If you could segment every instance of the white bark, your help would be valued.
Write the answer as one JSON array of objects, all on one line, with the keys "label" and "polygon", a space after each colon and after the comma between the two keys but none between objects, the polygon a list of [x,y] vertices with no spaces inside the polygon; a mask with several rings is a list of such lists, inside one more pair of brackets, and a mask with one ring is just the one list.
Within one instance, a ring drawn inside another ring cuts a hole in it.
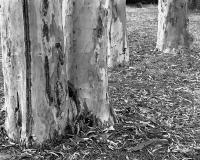
[{"label": "white bark", "polygon": [[156,48],[166,53],[168,53],[181,48],[188,48],[191,42],[191,38],[187,30],[188,23],[187,10],[187,0],[166,0],[168,1],[159,0],[158,11],[158,24],[157,43]]},{"label": "white bark", "polygon": [[129,60],[129,51],[127,42],[128,40],[127,39],[126,20],[126,0],[112,0],[110,6],[110,18],[108,31],[109,37],[109,42],[108,47],[109,45],[108,59],[108,66],[111,67],[116,66],[122,64],[120,65],[128,64]]},{"label": "white bark", "polygon": [[108,94],[108,86],[107,63],[107,46],[108,42],[107,31],[107,16],[106,3],[101,0],[77,0],[74,5],[75,7],[74,17],[73,46],[73,52],[69,53],[70,73],[70,80],[77,90],[79,98],[81,99],[82,106],[89,111],[98,119],[105,124],[113,125],[114,117],[112,109],[109,105]]},{"label": "white bark", "polygon": [[14,0],[2,0],[3,13],[1,27],[3,62],[4,85],[5,97],[5,107],[7,112],[5,126],[10,139],[18,142],[20,141],[29,144],[33,142],[41,143],[58,135],[61,135],[65,133],[66,126],[74,127],[78,122],[80,114],[88,111],[104,125],[114,125],[115,117],[112,107],[109,106],[108,95],[107,56],[107,46],[108,42],[107,31],[107,11],[102,0],[80,0],[76,1],[70,0],[46,0],[42,1]]},{"label": "white bark", "polygon": [[[20,102],[20,106],[25,108],[26,104],[26,88],[25,65],[25,55],[20,53],[25,53],[24,36],[24,32],[21,28],[23,27],[23,11],[22,4],[15,0],[11,4],[9,0],[7,1],[3,1],[2,6],[3,10],[1,20],[1,30],[2,58],[3,64],[4,86],[5,106],[7,114],[5,125],[8,135],[11,139],[15,139],[20,140],[20,130],[24,131],[27,129],[22,129],[17,125],[22,126],[22,118],[25,119],[25,117],[20,114],[27,111],[25,109],[19,111],[19,100]],[[12,8],[9,12],[9,7]]]},{"label": "white bark", "polygon": [[[24,0],[20,1],[14,0],[3,0],[3,7],[2,39],[3,51],[3,69],[4,77],[5,99],[5,106],[7,114],[5,125],[9,138],[16,141],[24,141],[30,144],[32,140],[36,142],[42,142],[57,135],[61,135],[64,131],[67,122],[72,121],[76,114],[76,108],[72,108],[72,105],[69,105],[68,88],[67,83],[68,77],[67,70],[67,61],[68,47],[64,47],[64,43],[67,44],[68,36],[63,37],[62,6],[62,1],[58,0],[44,1],[30,1]],[[63,9],[63,17],[65,17],[65,25],[67,25],[67,15],[70,7],[66,4]],[[64,3],[69,3],[67,0],[63,2]]]}]

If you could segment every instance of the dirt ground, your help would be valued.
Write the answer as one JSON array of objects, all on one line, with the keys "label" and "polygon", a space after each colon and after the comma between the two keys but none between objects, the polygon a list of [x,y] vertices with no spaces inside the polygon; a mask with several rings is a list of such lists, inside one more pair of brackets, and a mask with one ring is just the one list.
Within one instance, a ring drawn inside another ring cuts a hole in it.
[{"label": "dirt ground", "polygon": [[[186,52],[181,51],[176,54],[165,54],[155,51],[157,28],[157,9],[154,5],[138,9],[127,6],[127,24],[130,52],[130,65],[123,67],[116,67],[109,70],[109,87],[110,103],[115,109],[119,122],[112,128],[103,131],[96,127],[90,129],[83,132],[79,135],[69,136],[64,139],[57,139],[57,142],[52,142],[39,148],[27,149],[11,143],[8,143],[3,128],[0,131],[1,136],[0,141],[0,158],[17,160],[18,159],[30,159],[59,160],[63,159],[68,160],[78,160],[82,159],[89,160],[101,160],[105,159],[110,160],[200,160],[200,13],[194,12],[190,14],[189,30],[194,37],[194,41],[190,49]],[[0,120],[0,126],[2,125],[3,117]],[[1,97],[3,92],[0,92]]]}]

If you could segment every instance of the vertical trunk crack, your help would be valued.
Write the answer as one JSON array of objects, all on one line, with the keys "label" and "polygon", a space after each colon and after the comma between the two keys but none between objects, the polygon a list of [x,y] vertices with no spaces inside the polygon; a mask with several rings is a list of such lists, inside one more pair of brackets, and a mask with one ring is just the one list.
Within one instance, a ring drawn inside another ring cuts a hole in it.
[{"label": "vertical trunk crack", "polygon": [[53,98],[51,94],[51,87],[50,82],[49,67],[49,63],[48,56],[45,56],[45,62],[44,66],[46,81],[46,93],[49,101],[49,105],[51,105],[53,101]]},{"label": "vertical trunk crack", "polygon": [[19,99],[19,95],[17,91],[17,108],[16,106],[15,111],[16,117],[17,125],[21,130],[22,124],[22,117],[20,104]]},{"label": "vertical trunk crack", "polygon": [[28,140],[30,140],[29,138],[31,137],[32,133],[32,112],[31,95],[31,47],[30,36],[29,19],[29,12],[28,7],[29,9],[28,0],[22,0],[23,6],[23,10],[24,28],[24,33],[25,47],[25,51],[26,69],[26,104],[27,110],[26,117],[27,121],[26,126],[26,132]]}]

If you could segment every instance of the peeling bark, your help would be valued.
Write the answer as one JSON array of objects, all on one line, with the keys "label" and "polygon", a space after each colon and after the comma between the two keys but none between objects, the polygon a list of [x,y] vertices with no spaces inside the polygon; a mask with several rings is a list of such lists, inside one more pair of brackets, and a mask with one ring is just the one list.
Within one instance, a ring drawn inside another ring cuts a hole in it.
[{"label": "peeling bark", "polygon": [[[43,1],[30,1],[30,12],[29,10],[30,18],[30,31],[32,46],[32,74],[32,100],[34,121],[33,128],[33,133],[32,135],[35,141],[43,141],[54,137],[54,135],[59,135],[63,134],[66,126],[68,114],[68,111],[70,107],[69,102],[68,91],[68,87],[66,83],[68,78],[67,71],[67,61],[65,60],[67,52],[63,52],[64,44],[63,26],[62,17],[62,4],[65,1],[55,0],[45,0]],[[68,120],[73,120],[70,117]]]},{"label": "peeling bark", "polygon": [[9,138],[14,141],[27,144],[42,143],[57,136],[65,134],[68,125],[72,131],[75,124],[80,123],[86,125],[102,124],[107,126],[112,125],[116,121],[113,109],[109,106],[108,95],[107,55],[108,49],[108,35],[107,31],[108,17],[104,1],[100,0],[80,0],[76,1],[70,0],[45,0],[41,1],[17,0],[2,0],[3,7],[3,11],[1,27],[2,43],[4,85],[6,118],[5,126]]},{"label": "peeling bark", "polygon": [[187,0],[170,0],[166,1],[162,0],[159,0],[158,11],[159,12],[158,17],[158,24],[157,43],[156,48],[165,53],[168,53],[173,52],[182,48],[189,48],[190,45],[192,41],[192,37],[189,34],[187,29],[188,25],[188,21],[187,12],[188,8],[187,7]]},{"label": "peeling bark", "polygon": [[128,64],[129,60],[129,50],[127,42],[128,42],[127,38],[126,21],[126,0],[112,0],[110,5],[109,12],[110,15],[109,16],[110,19],[108,25],[109,25],[108,32],[109,39],[108,44],[108,66],[111,67],[118,65],[123,65]]},{"label": "peeling bark", "polygon": [[82,111],[87,110],[89,111],[89,113],[106,125],[112,125],[115,120],[115,116],[113,112],[110,111],[108,96],[108,81],[107,68],[108,36],[107,29],[108,19],[106,4],[111,0],[104,1],[98,0],[80,0],[78,1],[74,1],[73,27],[73,52],[69,52],[69,73],[70,81],[76,89],[82,107]]},{"label": "peeling bark", "polygon": [[2,5],[1,30],[2,58],[3,64],[4,86],[5,106],[7,114],[6,113],[5,127],[7,131],[9,138],[19,142],[22,134],[27,135],[27,101],[28,97],[26,96],[28,91],[26,87],[27,85],[26,71],[27,65],[26,67],[25,46],[24,39],[25,35],[24,31],[23,14],[23,5],[22,1],[12,0],[3,1]]},{"label": "peeling bark", "polygon": [[60,135],[64,133],[67,121],[72,121],[77,112],[75,108],[71,107],[68,95],[68,87],[67,82],[68,78],[67,57],[68,52],[64,52],[64,42],[62,9],[66,10],[70,8],[63,8],[62,3],[68,2],[57,0],[32,1],[24,0],[20,1],[14,0],[3,0],[3,16],[1,17],[3,21],[1,25],[2,29],[3,66],[5,97],[5,106],[7,114],[5,125],[9,138],[13,141],[31,144],[32,142],[41,143],[48,139],[52,138],[56,135]]}]

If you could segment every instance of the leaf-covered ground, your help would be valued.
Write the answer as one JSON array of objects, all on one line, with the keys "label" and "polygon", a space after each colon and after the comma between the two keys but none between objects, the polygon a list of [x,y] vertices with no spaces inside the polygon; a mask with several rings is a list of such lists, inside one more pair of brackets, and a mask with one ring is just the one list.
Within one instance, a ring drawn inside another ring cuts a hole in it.
[{"label": "leaf-covered ground", "polygon": [[[81,159],[90,160],[152,160],[200,160],[200,14],[195,12],[190,14],[190,24],[189,29],[194,38],[194,42],[190,50],[185,52],[181,51],[176,54],[163,54],[154,50],[155,49],[157,29],[157,11],[156,6],[150,6],[140,9],[127,7],[127,23],[130,51],[130,66],[122,67],[118,67],[109,71],[109,85],[110,103],[115,109],[119,123],[107,130],[102,130],[98,128],[88,128],[79,135],[74,136],[70,135],[66,136],[65,139],[57,139],[57,142],[51,142],[51,144],[45,145],[38,149],[25,149],[6,141],[6,137],[2,126],[0,131],[1,136],[0,141],[0,159],[28,159],[77,160]],[[0,118],[0,127],[2,124],[3,118]]]}]

